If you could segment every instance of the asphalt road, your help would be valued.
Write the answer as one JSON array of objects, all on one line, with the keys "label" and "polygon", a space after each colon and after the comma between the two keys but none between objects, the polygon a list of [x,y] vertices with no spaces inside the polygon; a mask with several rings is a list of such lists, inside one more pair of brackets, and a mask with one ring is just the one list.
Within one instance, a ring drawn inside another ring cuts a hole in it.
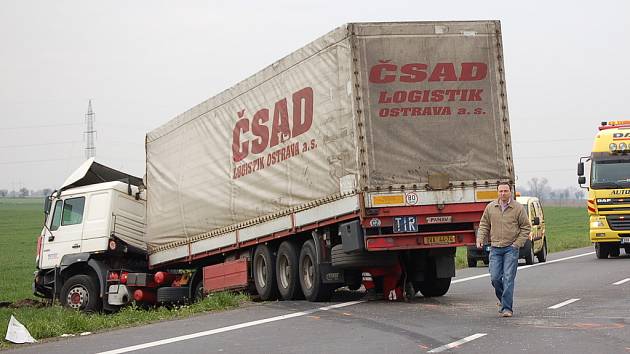
[{"label": "asphalt road", "polygon": [[425,298],[419,295],[409,302],[366,301],[361,294],[342,292],[331,303],[312,303],[301,301],[257,303],[230,311],[200,315],[192,318],[40,343],[9,351],[17,353],[216,353],[388,353],[411,352],[502,353],[542,352],[563,353],[630,353],[630,256],[623,256],[617,259],[597,260],[589,247],[549,255],[548,263],[518,267],[513,318],[499,318],[486,267],[459,270],[447,295],[437,298]]}]

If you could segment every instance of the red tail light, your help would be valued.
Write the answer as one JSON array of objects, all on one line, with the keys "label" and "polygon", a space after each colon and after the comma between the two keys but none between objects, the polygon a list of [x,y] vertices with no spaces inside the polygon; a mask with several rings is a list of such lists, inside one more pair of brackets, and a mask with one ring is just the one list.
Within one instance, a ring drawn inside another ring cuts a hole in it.
[{"label": "red tail light", "polygon": [[135,289],[133,296],[135,301],[140,302],[156,303],[156,296],[154,292],[146,291],[148,290],[137,289],[136,291]]},{"label": "red tail light", "polygon": [[108,274],[108,280],[111,281],[115,281],[119,280],[119,276],[118,272],[114,272],[110,271]]},{"label": "red tail light", "polygon": [[155,283],[159,285],[165,284],[165,283],[173,281],[174,277],[173,275],[167,272],[162,271],[158,271],[160,272],[155,273],[154,278]]},{"label": "red tail light", "polygon": [[120,281],[122,284],[126,284],[128,279],[128,272],[122,272],[120,277]]}]

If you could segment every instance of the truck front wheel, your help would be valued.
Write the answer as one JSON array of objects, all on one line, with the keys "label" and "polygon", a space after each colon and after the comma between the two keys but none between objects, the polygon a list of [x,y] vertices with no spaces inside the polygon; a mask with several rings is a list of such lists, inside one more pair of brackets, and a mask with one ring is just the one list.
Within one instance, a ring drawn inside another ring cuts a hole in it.
[{"label": "truck front wheel", "polygon": [[73,276],[66,281],[62,287],[60,297],[62,306],[73,309],[82,311],[88,313],[100,311],[101,306],[101,302],[98,291],[98,287],[93,277],[81,274]]},{"label": "truck front wheel", "polygon": [[596,244],[595,242],[595,247],[596,257],[599,259],[604,259],[608,258],[609,253],[609,249],[608,244],[599,242],[597,242]]}]

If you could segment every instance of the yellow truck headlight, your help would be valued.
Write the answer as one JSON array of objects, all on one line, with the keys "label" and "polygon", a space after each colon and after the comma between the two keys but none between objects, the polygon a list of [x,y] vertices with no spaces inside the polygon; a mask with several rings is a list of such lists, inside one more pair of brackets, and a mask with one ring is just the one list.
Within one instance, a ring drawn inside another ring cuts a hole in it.
[{"label": "yellow truck headlight", "polygon": [[598,220],[591,222],[591,228],[600,228],[604,227],[604,223],[602,221]]},{"label": "yellow truck headlight", "polygon": [[611,152],[615,152],[617,149],[617,145],[615,143],[611,143],[609,146],[609,148]]},{"label": "yellow truck headlight", "polygon": [[621,142],[623,143],[620,143],[618,147],[620,151],[626,151],[627,147],[627,144],[625,142]]}]

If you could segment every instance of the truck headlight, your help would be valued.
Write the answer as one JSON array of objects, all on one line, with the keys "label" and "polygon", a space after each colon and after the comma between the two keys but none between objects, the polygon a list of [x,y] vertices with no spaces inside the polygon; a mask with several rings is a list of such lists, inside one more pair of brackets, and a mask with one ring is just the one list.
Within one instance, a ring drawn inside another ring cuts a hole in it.
[{"label": "truck headlight", "polygon": [[620,151],[626,151],[627,147],[627,144],[625,142],[621,142],[623,143],[620,143],[618,147]]},{"label": "truck headlight", "polygon": [[598,220],[591,222],[591,228],[600,228],[604,227],[604,223],[602,221]]},{"label": "truck headlight", "polygon": [[613,152],[617,150],[617,145],[615,143],[611,143],[609,146],[610,151]]}]

